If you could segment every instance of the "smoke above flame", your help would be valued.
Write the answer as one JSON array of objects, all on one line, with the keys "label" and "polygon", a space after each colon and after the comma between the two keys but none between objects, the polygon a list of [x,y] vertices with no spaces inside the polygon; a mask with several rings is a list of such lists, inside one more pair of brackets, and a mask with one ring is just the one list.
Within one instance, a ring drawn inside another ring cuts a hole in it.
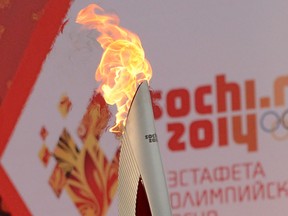
[{"label": "smoke above flame", "polygon": [[116,115],[116,124],[110,130],[110,131],[121,135],[132,100],[139,84],[145,80],[149,81],[152,76],[152,70],[150,65],[145,56],[139,37],[135,34],[124,28],[119,25],[120,21],[118,16],[114,14],[108,14],[99,6],[95,4],[91,4],[79,12],[77,17],[76,22],[84,25],[91,29],[97,30],[100,34],[97,39],[104,51],[95,75],[95,79],[100,82],[99,90],[108,104],[112,105],[116,104],[118,111]]}]

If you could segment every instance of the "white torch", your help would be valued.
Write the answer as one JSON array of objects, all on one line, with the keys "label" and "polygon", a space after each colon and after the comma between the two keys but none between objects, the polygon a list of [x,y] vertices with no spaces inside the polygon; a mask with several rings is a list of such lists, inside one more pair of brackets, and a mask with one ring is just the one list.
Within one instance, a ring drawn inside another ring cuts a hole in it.
[{"label": "white torch", "polygon": [[159,216],[170,216],[171,214],[170,206],[164,173],[162,165],[155,126],[151,100],[148,84],[145,80],[138,88],[129,111],[124,132],[122,136],[122,143],[120,155],[119,176],[119,215],[124,216],[135,215],[136,205],[136,199],[139,179],[141,175],[147,195],[152,215]]},{"label": "white torch", "polygon": [[107,103],[111,105],[116,104],[118,111],[116,115],[116,124],[110,131],[121,137],[121,146],[119,170],[119,184],[118,188],[119,202],[119,216],[135,216],[136,212],[137,191],[138,187],[139,179],[142,178],[148,199],[151,212],[154,216],[171,216],[170,204],[160,154],[154,122],[150,92],[149,93],[148,82],[152,76],[152,69],[145,55],[140,39],[137,35],[124,28],[119,25],[120,21],[118,17],[114,14],[107,14],[102,8],[94,4],[85,8],[79,12],[76,22],[98,31],[100,34],[97,39],[104,51],[99,65],[96,72],[96,80],[101,82],[99,89]]}]

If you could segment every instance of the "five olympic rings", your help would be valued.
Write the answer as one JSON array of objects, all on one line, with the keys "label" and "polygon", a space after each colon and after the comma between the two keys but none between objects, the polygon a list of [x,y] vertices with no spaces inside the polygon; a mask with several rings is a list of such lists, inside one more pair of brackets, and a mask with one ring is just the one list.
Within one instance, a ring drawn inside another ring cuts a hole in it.
[{"label": "five olympic rings", "polygon": [[[260,119],[260,125],[262,130],[266,132],[271,134],[273,137],[274,138],[278,140],[283,140],[288,138],[288,109],[287,109],[281,114],[283,115],[279,115],[276,111],[270,110],[266,112],[263,114],[262,115]],[[280,131],[280,130],[281,125],[283,129],[282,128],[282,132],[284,128],[285,133],[280,135],[275,132]]]}]

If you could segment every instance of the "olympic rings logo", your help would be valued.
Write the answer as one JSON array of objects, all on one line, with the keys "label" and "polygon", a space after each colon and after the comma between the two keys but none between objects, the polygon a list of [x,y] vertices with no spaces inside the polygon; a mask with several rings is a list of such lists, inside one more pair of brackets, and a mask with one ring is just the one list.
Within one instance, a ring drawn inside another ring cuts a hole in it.
[{"label": "olympic rings logo", "polygon": [[260,125],[262,130],[267,133],[270,133],[274,139],[279,140],[284,140],[288,138],[288,109],[286,109],[282,114],[278,114],[276,111],[272,110],[267,111],[264,113],[262,115],[260,119]]}]

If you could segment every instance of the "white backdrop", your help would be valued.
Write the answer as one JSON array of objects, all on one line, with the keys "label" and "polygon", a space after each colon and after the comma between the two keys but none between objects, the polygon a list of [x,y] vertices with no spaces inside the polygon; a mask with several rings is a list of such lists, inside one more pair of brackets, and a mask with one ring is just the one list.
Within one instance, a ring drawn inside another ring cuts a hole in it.
[{"label": "white backdrop", "polygon": [[[2,163],[33,215],[80,215],[65,191],[58,199],[47,182],[56,162],[51,160],[45,169],[37,156],[42,143],[38,133],[43,125],[48,129],[47,145],[50,149],[54,149],[63,128],[68,128],[76,143],[81,143],[76,132],[94,90],[99,85],[94,79],[94,74],[103,51],[96,41],[97,32],[88,30],[74,22],[78,11],[91,3],[97,3],[107,11],[116,13],[120,18],[122,26],[138,34],[153,69],[152,88],[161,93],[161,99],[155,100],[161,110],[156,123],[164,167],[174,216],[241,216],[245,215],[284,216],[288,214],[287,155],[288,146],[285,119],[286,102],[277,105],[277,99],[285,96],[288,73],[288,42],[287,14],[288,2],[280,0],[270,1],[266,0],[250,1],[166,0],[142,1],[122,0],[92,1],[84,0],[73,3],[67,16],[68,22],[63,31],[57,38],[51,52],[43,65],[42,70],[5,151]],[[101,146],[110,161],[119,143],[108,131],[101,139]],[[57,104],[62,94],[67,94],[74,106],[66,119],[61,118],[57,109]],[[117,200],[115,197],[107,215],[117,215]],[[222,97],[227,99],[221,102]],[[269,128],[274,131],[267,132]],[[284,96],[279,93],[284,92]]]}]

